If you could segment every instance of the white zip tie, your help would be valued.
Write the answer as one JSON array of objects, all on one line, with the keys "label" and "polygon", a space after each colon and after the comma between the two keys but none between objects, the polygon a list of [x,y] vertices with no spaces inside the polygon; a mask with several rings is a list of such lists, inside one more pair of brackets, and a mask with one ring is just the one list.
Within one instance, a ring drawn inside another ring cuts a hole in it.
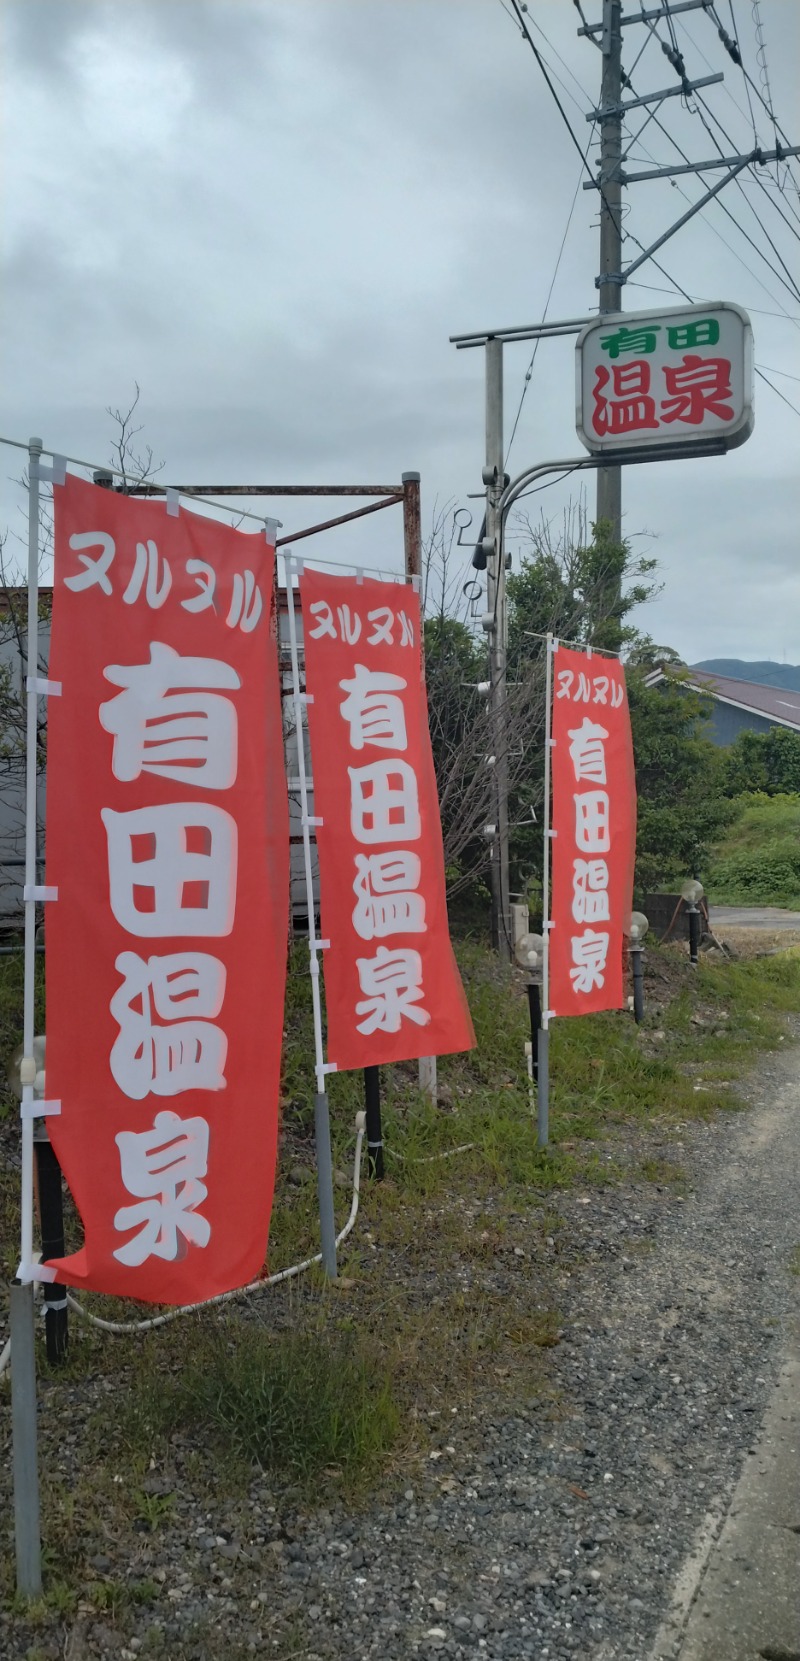
[{"label": "white zip tie", "polygon": [[68,1299],[66,1295],[62,1298],[43,1301],[41,1309],[41,1314],[44,1319],[48,1313],[67,1310],[68,1306]]},{"label": "white zip tie", "polygon": [[547,831],[547,836],[552,839],[556,839],[558,834],[557,830],[550,827]]},{"label": "white zip tie", "polygon": [[31,901],[36,902],[45,902],[58,900],[58,886],[44,886],[25,884],[23,888],[23,901],[26,903]]},{"label": "white zip tie", "polygon": [[61,1115],[62,1109],[62,1104],[60,1100],[39,1100],[35,1099],[31,1101],[23,1101],[20,1105],[20,1118],[25,1119],[34,1119],[41,1117]]},{"label": "white zip tie", "polygon": [[301,823],[304,828],[320,827],[324,825],[324,818],[317,816],[302,815]]},{"label": "white zip tie", "polygon": [[40,460],[32,461],[29,468],[29,476],[38,478],[40,480],[49,481],[56,485],[64,485],[66,476],[66,458],[52,453],[52,465],[43,464]]},{"label": "white zip tie", "polygon": [[62,682],[39,677],[28,676],[26,680],[26,692],[42,696],[60,696],[62,692]]},{"label": "white zip tie", "polygon": [[168,516],[175,517],[179,517],[180,511],[180,496],[178,491],[171,487],[167,487],[165,492],[166,498],[166,511]]},{"label": "white zip tie", "polygon": [[20,1263],[15,1276],[16,1280],[23,1284],[37,1283],[48,1284],[54,1283],[56,1279],[56,1271],[48,1266],[38,1263]]}]

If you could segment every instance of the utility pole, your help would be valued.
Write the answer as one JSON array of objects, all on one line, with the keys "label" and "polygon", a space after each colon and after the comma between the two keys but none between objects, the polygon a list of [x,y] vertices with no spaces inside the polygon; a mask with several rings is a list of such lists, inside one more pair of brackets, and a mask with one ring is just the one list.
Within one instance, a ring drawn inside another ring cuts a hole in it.
[{"label": "utility pole", "polygon": [[[597,282],[600,312],[618,312],[622,305],[622,247],[621,224],[622,194],[621,172],[622,138],[621,0],[603,0],[602,45],[602,73],[600,103],[600,272]],[[610,522],[614,541],[619,543],[622,535],[621,470],[618,466],[598,469],[597,481],[596,518]]]},{"label": "utility pole", "polygon": [[486,489],[487,609],[485,621],[489,639],[491,734],[493,760],[487,757],[487,764],[493,767],[495,815],[491,845],[492,942],[502,961],[511,961],[508,837],[508,759],[506,685],[507,635],[506,575],[501,523],[500,502],[504,484],[503,419],[503,341],[491,336],[486,342],[486,465],[483,476]]}]

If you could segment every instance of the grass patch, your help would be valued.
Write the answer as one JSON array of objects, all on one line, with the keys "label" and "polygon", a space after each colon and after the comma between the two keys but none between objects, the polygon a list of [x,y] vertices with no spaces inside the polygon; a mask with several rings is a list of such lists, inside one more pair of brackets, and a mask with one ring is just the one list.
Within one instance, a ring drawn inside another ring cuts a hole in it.
[{"label": "grass patch", "polygon": [[770,796],[762,792],[754,792],[736,799],[736,815],[714,852],[708,873],[707,888],[716,904],[753,905],[773,905],[800,909],[800,795],[788,793]]},{"label": "grass patch", "polygon": [[686,1181],[686,1170],[681,1166],[661,1158],[649,1158],[642,1161],[639,1167],[640,1173],[645,1180],[659,1186],[676,1185],[683,1185]]},{"label": "grass patch", "polygon": [[[224,1464],[277,1471],[306,1487],[335,1472],[354,1488],[375,1471],[396,1438],[399,1416],[385,1362],[365,1334],[327,1330],[274,1332],[228,1320],[219,1328],[204,1332],[202,1345],[193,1345],[181,1370],[170,1374],[152,1368],[153,1355],[143,1350],[127,1399],[103,1415],[94,1433],[104,1432],[108,1415],[118,1421],[122,1439],[141,1459],[176,1431],[183,1431],[204,1448],[210,1444]],[[171,1516],[172,1496],[137,1494],[137,1513],[152,1529]]]}]

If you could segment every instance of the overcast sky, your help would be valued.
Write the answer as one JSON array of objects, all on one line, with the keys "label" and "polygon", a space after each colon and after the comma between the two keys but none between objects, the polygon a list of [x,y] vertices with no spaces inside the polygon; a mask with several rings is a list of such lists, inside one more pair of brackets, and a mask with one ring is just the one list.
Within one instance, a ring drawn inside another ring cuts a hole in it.
[{"label": "overcast sky", "polygon": [[[28,0],[0,0],[3,188],[0,432],[98,461],[108,460],[113,430],[105,406],[127,406],[138,380],[146,440],[165,463],[163,482],[388,482],[411,468],[422,472],[424,528],[439,506],[479,489],[483,453],[482,353],[454,351],[450,333],[540,320],[569,223],[547,316],[572,319],[597,309],[597,193],[580,190],[581,161],[531,50],[499,0]],[[752,313],[756,361],[795,410],[757,378],[755,431],[747,444],[723,458],[629,469],[624,477],[624,525],[637,550],[658,556],[665,592],[636,621],[689,660],[722,655],[800,661],[798,438],[800,434],[800,160],[728,187],[713,203],[657,255],[668,276],[648,263],[624,292],[627,309],[669,305],[673,281],[694,298],[735,300]],[[717,15],[730,33],[734,14],[746,68],[795,143],[800,14],[798,0],[718,0]],[[722,48],[713,19],[701,9],[673,20],[690,78],[724,71],[724,84],[706,89],[704,117],[726,152],[752,148],[754,126],[763,147],[775,143],[771,118]],[[508,463],[510,471],[582,451],[574,429],[573,339],[540,345]],[[593,133],[584,115],[598,101],[601,59],[570,0],[530,0],[531,29],[582,148]],[[624,262],[652,243],[703,191],[692,176],[628,187]],[[304,545],[305,553],[400,567],[401,517],[390,512]],[[624,29],[624,59],[638,95],[675,84],[675,73],[650,32],[640,24]],[[716,154],[700,117],[671,98],[658,117],[693,161]],[[506,435],[510,435],[532,349],[506,348]],[[632,151],[638,166],[681,161],[668,136],[651,121]],[[3,519],[14,518],[18,455],[0,447]],[[530,500],[558,525],[571,491],[564,484]],[[282,502],[277,510],[289,530],[314,519],[313,504]],[[752,10],[760,11],[764,46],[759,63]],[[600,18],[600,0],[584,0],[588,20]]]}]

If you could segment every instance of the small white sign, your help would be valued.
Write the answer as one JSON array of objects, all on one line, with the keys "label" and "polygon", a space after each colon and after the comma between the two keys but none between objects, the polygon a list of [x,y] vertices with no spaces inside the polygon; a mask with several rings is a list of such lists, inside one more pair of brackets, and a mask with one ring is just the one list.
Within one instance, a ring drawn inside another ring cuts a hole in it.
[{"label": "small white sign", "polygon": [[751,323],[744,310],[728,301],[673,309],[605,315],[583,328],[576,342],[576,426],[581,442],[593,453],[686,444],[709,438],[724,438],[730,448],[745,442],[753,427],[753,356]]}]

